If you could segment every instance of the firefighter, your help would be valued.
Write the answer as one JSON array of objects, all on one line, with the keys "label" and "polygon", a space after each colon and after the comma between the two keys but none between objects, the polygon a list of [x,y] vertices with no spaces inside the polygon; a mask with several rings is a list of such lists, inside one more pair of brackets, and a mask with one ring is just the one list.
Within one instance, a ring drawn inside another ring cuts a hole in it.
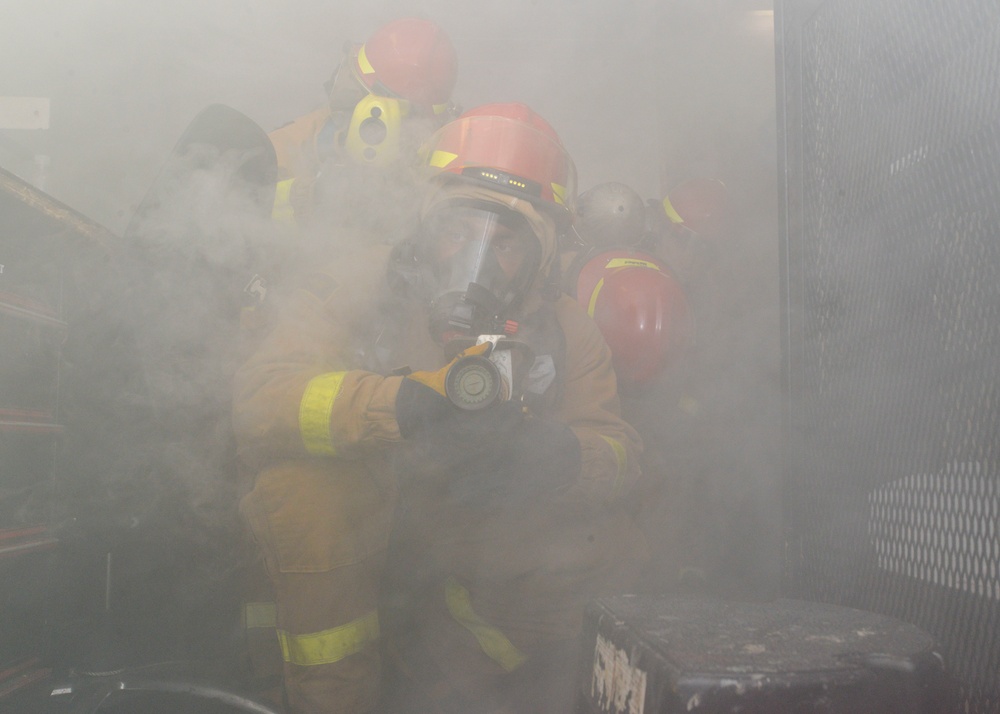
[{"label": "firefighter", "polygon": [[727,317],[732,313],[721,303],[727,291],[725,286],[739,283],[727,258],[733,251],[727,250],[726,241],[731,238],[735,224],[728,187],[719,179],[696,176],[684,180],[675,185],[661,201],[649,200],[647,211],[651,250],[656,257],[667,262],[683,285],[699,329],[699,339],[691,365],[700,376],[691,382],[707,385],[715,381],[718,374],[728,370],[718,359],[733,352],[723,341],[733,333]]},{"label": "firefighter", "polygon": [[620,387],[640,391],[695,344],[695,315],[700,328],[710,323],[717,333],[710,304],[717,296],[715,253],[720,239],[729,231],[728,193],[724,184],[716,179],[696,177],[681,182],[662,199],[644,203],[638,193],[621,182],[602,182],[580,195],[573,238],[563,242],[563,288],[594,316],[613,352]]},{"label": "firefighter", "polygon": [[[255,287],[262,298],[242,323],[247,343],[257,342],[270,328],[282,284],[304,266],[320,264],[361,246],[371,246],[371,235],[379,236],[383,242],[406,231],[420,203],[414,173],[419,169],[417,147],[455,111],[450,99],[458,67],[454,47],[442,28],[429,20],[404,16],[380,27],[362,44],[347,44],[341,62],[325,85],[328,101],[320,108],[268,134],[275,151],[278,173],[272,212],[277,249]],[[280,658],[275,650],[273,597],[265,575],[255,570],[248,575],[247,600],[244,605],[245,636],[250,667],[260,688],[273,681]],[[357,262],[367,264],[371,258],[358,255]],[[335,233],[327,229],[333,222],[339,227]]]},{"label": "firefighter", "polygon": [[636,586],[653,592],[702,590],[706,582],[706,543],[713,540],[710,503],[706,497],[706,475],[699,470],[700,454],[712,448],[704,440],[693,367],[697,353],[695,315],[687,295],[701,287],[682,282],[673,262],[686,255],[678,251],[692,230],[667,221],[666,202],[652,201],[647,208],[640,195],[623,183],[605,182],[581,194],[577,207],[576,240],[569,246],[564,287],[596,321],[612,351],[626,418],[638,429],[647,446],[643,455],[643,479],[636,489],[637,520],[656,545],[656,564]]},{"label": "firefighter", "polygon": [[[622,502],[639,475],[640,440],[621,417],[610,353],[596,326],[556,284],[557,234],[569,226],[575,191],[574,166],[552,127],[524,104],[497,104],[473,109],[439,130],[425,153],[433,175],[415,235],[385,250],[385,261],[373,261],[370,249],[344,256],[326,271],[303,278],[275,328],[235,379],[234,420],[241,456],[259,470],[254,489],[240,503],[275,585],[288,703],[294,712],[419,711],[569,711],[576,641],[587,600],[627,588],[649,553]],[[458,361],[499,349],[505,340],[517,345],[523,383],[509,393],[523,398],[479,402],[474,388],[462,410],[447,383]],[[385,661],[390,662],[393,686],[380,687]]]},{"label": "firefighter", "polygon": [[723,182],[718,179],[701,177],[694,177],[683,181],[673,188],[662,201],[663,212],[675,228],[687,228],[695,234],[707,239],[718,239],[729,230],[729,203],[728,190]]},{"label": "firefighter", "polygon": [[[457,59],[453,45],[444,31],[430,20],[408,17],[394,20],[380,27],[362,44],[349,44],[339,65],[325,85],[328,100],[325,105],[269,133],[278,161],[279,179],[275,201],[275,218],[301,223],[308,218],[316,200],[316,181],[335,165],[352,164],[359,166],[384,167],[404,157],[416,157],[416,147],[453,115],[455,109],[450,99],[457,75]],[[356,178],[351,177],[330,191],[339,195]]]},{"label": "firefighter", "polygon": [[594,186],[580,196],[573,240],[566,245],[563,254],[564,271],[563,288],[595,319],[611,349],[620,389],[640,394],[669,366],[678,362],[694,339],[694,324],[684,289],[667,261],[657,256],[657,236],[647,230],[647,207],[637,192],[621,182],[605,182]]},{"label": "firefighter", "polygon": [[661,201],[650,200],[649,204],[650,230],[657,235],[657,252],[674,266],[686,284],[703,283],[718,261],[714,253],[719,249],[717,243],[731,232],[728,189],[722,181],[712,178],[694,177],[678,183]]}]

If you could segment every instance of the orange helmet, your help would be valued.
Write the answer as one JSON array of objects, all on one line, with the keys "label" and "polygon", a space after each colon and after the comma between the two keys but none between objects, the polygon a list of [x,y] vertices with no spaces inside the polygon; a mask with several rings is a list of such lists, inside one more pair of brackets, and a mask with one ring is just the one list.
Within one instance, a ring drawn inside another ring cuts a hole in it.
[{"label": "orange helmet", "polygon": [[429,165],[443,174],[452,174],[465,180],[478,182],[498,191],[527,199],[567,224],[571,218],[576,196],[576,170],[573,162],[552,126],[526,105],[518,103],[499,103],[485,105],[469,110],[440,129],[427,144],[426,152]]},{"label": "orange helmet", "polygon": [[606,182],[592,187],[580,195],[576,208],[576,229],[581,238],[590,245],[603,248],[607,247],[636,245],[642,238],[645,231],[645,205],[642,198],[629,186],[616,182]]},{"label": "orange helmet", "polygon": [[672,224],[683,226],[700,235],[712,237],[724,232],[728,208],[728,191],[721,180],[708,178],[692,178],[683,182],[670,191],[663,201],[663,209]]},{"label": "orange helmet", "polygon": [[[420,282],[430,287],[431,331],[436,337],[446,333],[442,325],[472,334],[484,334],[483,325],[503,325],[505,320],[514,320],[525,296],[547,288],[557,254],[559,229],[569,225],[575,190],[575,168],[552,126],[523,103],[488,104],[468,111],[439,129],[424,146],[424,159],[433,172],[430,191],[422,213],[417,249],[418,261],[432,269]],[[459,250],[459,246],[483,246],[483,250]],[[442,283],[441,276],[449,276],[449,284]],[[439,241],[451,235],[454,240]]]},{"label": "orange helmet", "polygon": [[693,338],[693,323],[688,304],[680,284],[670,271],[656,259],[644,253],[626,249],[612,249],[597,254],[581,268],[576,283],[576,299],[595,320],[611,350],[616,373],[620,384],[626,388],[639,386],[650,381],[679,356]]},{"label": "orange helmet", "polygon": [[364,85],[374,94],[405,99],[436,114],[444,114],[449,108],[449,102],[457,77],[457,56],[453,45],[443,30],[432,21],[416,18],[401,18],[383,25],[362,45],[352,53],[355,72]]}]

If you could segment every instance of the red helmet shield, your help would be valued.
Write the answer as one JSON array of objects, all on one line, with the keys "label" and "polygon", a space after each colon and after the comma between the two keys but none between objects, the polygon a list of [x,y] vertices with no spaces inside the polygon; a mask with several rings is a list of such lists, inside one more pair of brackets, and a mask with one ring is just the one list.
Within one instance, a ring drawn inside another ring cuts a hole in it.
[{"label": "red helmet shield", "polygon": [[438,113],[449,100],[457,78],[457,56],[453,45],[443,30],[432,21],[416,18],[402,18],[383,25],[358,49],[354,57],[356,72],[364,84],[374,93],[379,94],[379,84],[392,96],[408,100]]},{"label": "red helmet shield", "polygon": [[683,226],[702,236],[709,237],[716,237],[725,233],[727,228],[727,214],[729,205],[728,192],[724,184],[719,179],[701,178],[695,178],[684,181],[674,188],[663,200],[663,206],[667,216],[673,224]]},{"label": "red helmet shield", "polygon": [[525,105],[516,103],[484,105],[469,111],[443,127],[428,143],[427,153],[430,166],[441,171],[485,183],[499,190],[529,199],[546,207],[568,215],[572,210],[576,195],[576,177],[575,166],[551,125]]},{"label": "red helmet shield", "polygon": [[676,359],[689,343],[693,332],[689,307],[680,284],[656,259],[643,253],[625,250],[609,250],[601,253],[590,259],[582,268],[577,279],[577,300],[594,319],[610,348],[619,382],[626,386],[635,386],[648,382]]}]

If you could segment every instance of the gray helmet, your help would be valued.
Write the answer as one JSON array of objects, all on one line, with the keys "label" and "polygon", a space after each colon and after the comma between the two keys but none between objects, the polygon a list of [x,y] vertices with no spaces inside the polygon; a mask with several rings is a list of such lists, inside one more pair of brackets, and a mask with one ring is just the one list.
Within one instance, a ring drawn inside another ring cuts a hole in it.
[{"label": "gray helmet", "polygon": [[586,243],[595,247],[623,247],[637,244],[642,239],[645,228],[645,205],[641,197],[632,189],[626,185],[616,182],[607,182],[596,185],[579,196],[577,204],[577,232]]}]

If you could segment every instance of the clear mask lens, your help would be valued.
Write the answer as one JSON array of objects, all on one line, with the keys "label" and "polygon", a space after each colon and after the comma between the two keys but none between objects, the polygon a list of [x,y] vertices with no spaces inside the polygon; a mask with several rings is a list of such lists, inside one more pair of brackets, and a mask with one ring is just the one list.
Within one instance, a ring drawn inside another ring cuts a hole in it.
[{"label": "clear mask lens", "polygon": [[540,244],[524,217],[507,209],[464,204],[451,204],[440,209],[425,220],[423,255],[431,275],[430,298],[432,334],[439,335],[450,329],[472,335],[495,330],[495,324],[524,297],[538,269],[541,250]]},{"label": "clear mask lens", "polygon": [[520,215],[512,211],[502,212],[470,206],[452,206],[433,215],[428,227],[429,255],[434,267],[440,293],[465,292],[472,283],[485,288],[504,304],[509,304],[519,296],[512,294],[527,287],[527,279],[537,268],[539,244],[527,223]]}]

